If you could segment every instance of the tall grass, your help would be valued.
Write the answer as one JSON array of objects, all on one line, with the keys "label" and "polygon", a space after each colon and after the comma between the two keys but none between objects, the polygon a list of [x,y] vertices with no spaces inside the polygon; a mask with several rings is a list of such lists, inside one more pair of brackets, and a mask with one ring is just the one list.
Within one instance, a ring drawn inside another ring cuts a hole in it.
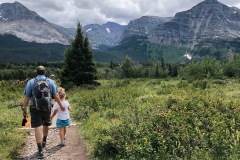
[{"label": "tall grass", "polygon": [[197,81],[190,83],[186,81],[172,80],[136,79],[134,80],[118,80],[102,81],[100,87],[95,90],[88,90],[80,89],[75,91],[71,96],[70,101],[74,107],[74,111],[72,117],[81,123],[80,130],[86,139],[88,148],[92,155],[97,159],[230,159],[240,159],[239,131],[240,127],[239,92],[240,85],[238,81],[234,80],[207,80]]},{"label": "tall grass", "polygon": [[[101,80],[101,86],[96,88],[92,86],[86,86],[68,91],[68,98],[73,108],[71,116],[73,120],[80,122],[79,129],[85,140],[88,151],[95,159],[164,159],[240,159],[239,130],[240,132],[240,111],[239,107],[240,89],[240,85],[239,80],[200,80],[189,82],[184,80],[162,79],[124,79],[122,80]],[[22,116],[20,107],[22,104],[24,85],[17,85],[2,81],[0,83],[1,94],[0,113],[0,159],[15,159],[26,141],[27,132],[19,130]]]},{"label": "tall grass", "polygon": [[21,127],[21,125],[22,113],[20,107],[22,105],[23,97],[22,98],[23,92],[23,85],[17,85],[11,82],[1,81],[0,82],[0,91],[1,89],[0,99],[1,103],[0,104],[0,159],[6,160],[11,159],[16,159],[21,149],[25,142],[26,133],[27,132],[17,129]]}]

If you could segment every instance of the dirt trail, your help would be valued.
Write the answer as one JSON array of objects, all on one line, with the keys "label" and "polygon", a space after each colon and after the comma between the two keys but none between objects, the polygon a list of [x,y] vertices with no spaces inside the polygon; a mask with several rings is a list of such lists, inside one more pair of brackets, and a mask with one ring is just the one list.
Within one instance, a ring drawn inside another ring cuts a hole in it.
[{"label": "dirt trail", "polygon": [[[66,145],[62,147],[56,145],[60,142],[59,133],[58,129],[56,127],[55,123],[55,119],[53,120],[53,124],[49,129],[49,133],[48,135],[46,147],[45,146],[44,152],[46,156],[44,159],[53,160],[90,160],[92,159],[88,156],[84,146],[83,141],[79,135],[77,127],[77,124],[73,122],[70,124],[72,125],[67,128],[66,138],[65,143]],[[29,131],[29,135],[27,139],[27,143],[24,147],[21,154],[18,159],[25,160],[31,160],[36,159],[37,148],[35,140],[34,130],[29,128],[27,130]]]}]

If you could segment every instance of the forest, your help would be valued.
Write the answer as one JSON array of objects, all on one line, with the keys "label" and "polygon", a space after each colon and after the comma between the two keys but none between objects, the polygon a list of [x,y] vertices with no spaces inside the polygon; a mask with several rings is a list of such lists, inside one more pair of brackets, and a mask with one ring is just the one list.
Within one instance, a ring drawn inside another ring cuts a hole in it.
[{"label": "forest", "polygon": [[[130,56],[126,56],[124,60],[120,63],[113,63],[111,60],[110,63],[96,63],[97,73],[97,79],[107,79],[140,78],[169,78],[173,77],[187,79],[204,79],[215,78],[219,79],[230,78],[239,78],[240,74],[239,70],[240,66],[240,54],[236,54],[231,56],[224,58],[220,61],[211,57],[206,57],[201,60],[192,60],[188,63],[184,65],[164,62],[163,57],[159,60],[150,61],[147,63],[137,63],[131,60]],[[26,80],[36,75],[34,71],[36,67],[41,64],[47,68],[47,76],[54,73],[57,77],[61,76],[61,72],[64,66],[64,62],[51,62],[19,63],[5,63],[1,62],[0,65],[0,80]]]}]

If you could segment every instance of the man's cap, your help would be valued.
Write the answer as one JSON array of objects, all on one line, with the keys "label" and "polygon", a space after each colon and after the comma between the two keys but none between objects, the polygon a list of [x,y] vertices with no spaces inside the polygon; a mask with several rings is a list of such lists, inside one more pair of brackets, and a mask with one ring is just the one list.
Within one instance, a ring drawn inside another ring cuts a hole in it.
[{"label": "man's cap", "polygon": [[41,66],[38,66],[36,69],[36,73],[39,74],[44,74],[46,70],[45,67]]}]

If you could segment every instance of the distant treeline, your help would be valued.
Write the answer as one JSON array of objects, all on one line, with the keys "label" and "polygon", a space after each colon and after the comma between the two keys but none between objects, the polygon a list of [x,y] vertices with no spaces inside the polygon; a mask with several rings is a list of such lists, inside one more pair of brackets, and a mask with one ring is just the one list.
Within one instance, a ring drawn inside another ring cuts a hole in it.
[{"label": "distant treeline", "polygon": [[[150,61],[147,63],[136,63],[132,61],[130,57],[126,56],[126,58],[120,63],[115,63],[111,61],[110,63],[97,63],[97,73],[98,79],[131,78],[160,78],[177,77],[187,79],[205,79],[214,78],[221,79],[226,77],[235,78],[240,78],[240,54],[236,54],[224,59],[220,61],[213,58],[207,57],[201,60],[191,60],[187,65],[169,63],[165,63],[163,59],[158,60],[154,61]],[[61,72],[64,64],[63,62],[48,62],[44,63],[40,62],[34,63],[0,63],[0,80],[23,80],[31,78],[35,76],[34,70],[38,65],[42,65],[46,67],[47,71],[47,76],[54,73],[57,77],[61,76]]]},{"label": "distant treeline", "polygon": [[41,65],[45,66],[47,71],[46,75],[49,76],[51,75],[49,74],[55,74],[59,76],[63,65],[63,62],[52,62],[44,63],[40,62],[36,62],[34,63],[0,63],[0,80],[25,80],[33,77],[36,76],[35,70],[37,66]]}]

